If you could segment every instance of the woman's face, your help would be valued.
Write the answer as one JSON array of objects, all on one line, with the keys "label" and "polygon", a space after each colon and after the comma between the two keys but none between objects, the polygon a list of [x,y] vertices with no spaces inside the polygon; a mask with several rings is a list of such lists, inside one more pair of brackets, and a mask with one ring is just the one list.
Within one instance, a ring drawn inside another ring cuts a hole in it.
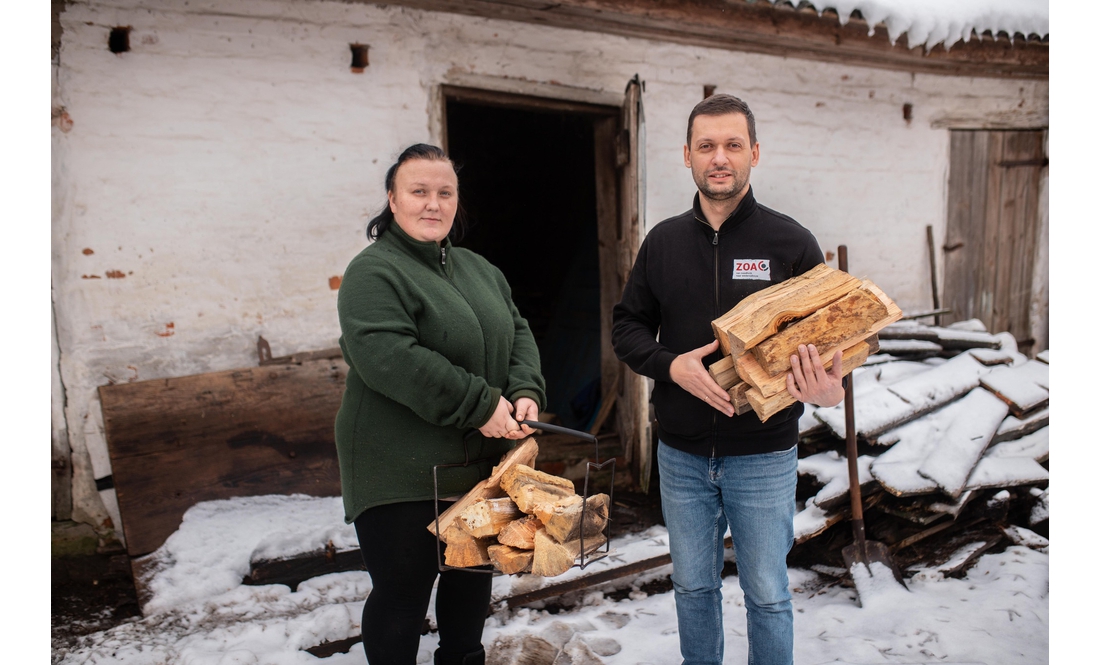
[{"label": "woman's face", "polygon": [[439,242],[446,238],[452,226],[458,205],[458,190],[457,177],[451,163],[445,160],[412,159],[401,165],[394,176],[393,191],[388,193],[389,205],[397,223],[403,231],[415,240]]}]

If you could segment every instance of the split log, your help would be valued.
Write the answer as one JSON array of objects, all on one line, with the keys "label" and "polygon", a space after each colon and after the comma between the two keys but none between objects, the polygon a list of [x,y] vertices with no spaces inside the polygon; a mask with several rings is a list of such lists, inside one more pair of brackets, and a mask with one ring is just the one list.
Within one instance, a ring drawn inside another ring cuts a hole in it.
[{"label": "split log", "polygon": [[582,534],[587,539],[603,531],[607,524],[609,513],[609,498],[607,494],[600,493],[584,499],[578,495],[572,495],[554,503],[536,505],[534,514],[544,526],[546,533],[559,542],[568,542],[580,538]]},{"label": "split log", "polygon": [[749,351],[770,377],[785,372],[791,368],[790,357],[798,352],[799,344],[814,344],[823,357],[830,356],[837,350],[843,350],[870,335],[872,326],[888,318],[887,308],[875,295],[865,288],[857,288],[838,300],[795,322],[764,340]]},{"label": "split log", "polygon": [[734,362],[735,358],[731,356],[724,356],[722,359],[712,364],[708,368],[708,372],[717,384],[725,390],[730,390],[741,380],[737,373]]},{"label": "split log", "polygon": [[479,539],[472,536],[459,526],[457,522],[452,522],[451,526],[445,531],[442,539],[446,544],[444,555],[444,563],[448,566],[462,568],[489,565],[491,561],[488,555],[488,548],[492,543],[492,539]]},{"label": "split log", "polygon": [[739,382],[728,390],[731,400],[733,406],[737,415],[742,415],[752,410],[752,406],[747,397],[747,392],[751,386],[745,382]]},{"label": "split log", "polygon": [[459,524],[471,535],[476,538],[485,538],[497,535],[504,526],[513,521],[522,518],[524,514],[509,497],[490,499],[479,498],[464,510],[459,517]]},{"label": "split log", "polygon": [[434,519],[427,527],[432,534],[437,536],[440,531],[445,534],[462,512],[479,499],[498,498],[504,494],[500,487],[501,478],[508,470],[517,465],[532,465],[538,453],[538,446],[534,438],[529,437],[521,442],[514,448],[502,456],[501,462],[493,469],[489,477],[475,485],[470,491],[446,510],[439,517],[439,532],[437,532]]},{"label": "split log", "polygon": [[529,549],[522,549],[502,544],[488,546],[488,555],[493,565],[502,572],[506,574],[514,574],[524,572],[530,572],[534,555],[533,551]]},{"label": "split log", "polygon": [[820,264],[805,273],[759,291],[744,299],[728,312],[712,322],[712,328],[724,355],[736,357],[778,331],[782,325],[792,320],[804,317],[841,298],[860,286],[860,280],[844,272]]},{"label": "split log", "polygon": [[[750,386],[749,390],[756,390],[759,398],[769,398],[779,395],[786,394],[786,381],[787,371],[771,377],[750,352],[741,356],[734,362],[739,374]],[[876,353],[879,349],[877,336],[872,334],[865,339],[855,340],[841,349],[843,353],[847,353],[848,349],[855,348],[861,343],[867,343],[871,348],[869,353]],[[831,349],[824,353],[818,353],[826,370],[832,367],[832,359],[836,349]]]},{"label": "split log", "polygon": [[[535,533],[535,546],[531,572],[536,575],[551,577],[562,574],[572,567],[576,560],[581,554],[581,546],[580,539],[562,543],[558,542],[542,528]],[[584,538],[585,554],[591,553],[606,543],[606,537],[602,534],[598,534],[590,538]]]},{"label": "split log", "polygon": [[575,495],[575,488],[570,480],[535,470],[525,464],[511,466],[501,477],[500,487],[507,493],[523,513],[532,514],[536,506],[543,503],[553,503],[568,496]]},{"label": "split log", "polygon": [[497,540],[501,544],[528,550],[534,550],[534,535],[544,524],[536,517],[532,515],[514,521],[503,527],[497,536]]},{"label": "split log", "polygon": [[[754,411],[763,423],[773,415],[794,404],[797,400],[784,389],[781,393],[766,398],[755,388],[749,388],[746,393],[746,397]],[[873,347],[866,342],[860,342],[859,344],[843,352],[841,367],[845,376],[864,363],[869,355],[874,352],[872,348],[877,349],[877,344]],[[824,364],[827,370],[832,366],[831,358]]]}]

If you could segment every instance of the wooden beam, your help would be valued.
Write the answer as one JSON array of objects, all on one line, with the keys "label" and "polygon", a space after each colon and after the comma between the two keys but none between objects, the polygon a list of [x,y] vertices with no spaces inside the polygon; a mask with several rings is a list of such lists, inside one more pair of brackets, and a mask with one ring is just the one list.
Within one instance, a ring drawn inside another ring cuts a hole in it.
[{"label": "wooden beam", "polygon": [[852,17],[842,26],[836,13],[828,10],[819,16],[812,7],[797,9],[792,6],[742,0],[562,0],[551,2],[530,0],[356,0],[364,3],[395,5],[497,19],[698,46],[917,73],[1020,79],[1047,79],[1049,70],[1047,41],[1031,36],[983,35],[972,35],[968,42],[955,42],[948,51],[942,44],[929,48],[909,48],[906,34],[891,45],[886,27],[878,23],[872,36],[867,21]]}]

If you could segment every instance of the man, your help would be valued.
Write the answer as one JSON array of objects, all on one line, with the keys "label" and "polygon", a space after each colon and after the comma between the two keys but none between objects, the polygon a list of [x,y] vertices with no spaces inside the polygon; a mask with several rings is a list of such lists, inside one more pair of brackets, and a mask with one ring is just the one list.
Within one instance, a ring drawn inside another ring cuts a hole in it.
[{"label": "man", "polygon": [[729,396],[709,375],[706,368],[721,357],[710,323],[750,294],[805,272],[825,260],[812,234],[790,218],[756,203],[749,181],[751,169],[759,163],[754,116],[744,101],[728,95],[714,95],[699,103],[689,115],[684,160],[698,188],[692,210],[663,221],[647,233],[613,317],[613,343],[617,356],[636,372],[655,380],[652,398],[658,426],[658,460],[662,505],[669,536],[681,652],[686,665],[719,664],[723,656],[721,581],[724,533],[729,526],[748,615],[748,662],[752,665],[790,665],[793,661],[793,618],[785,558],[793,543],[798,427],[803,401],[829,407],[843,400],[840,353],[836,354],[827,373],[814,346],[800,346],[787,379],[787,389],[799,402],[762,423],[754,413],[736,416]]}]

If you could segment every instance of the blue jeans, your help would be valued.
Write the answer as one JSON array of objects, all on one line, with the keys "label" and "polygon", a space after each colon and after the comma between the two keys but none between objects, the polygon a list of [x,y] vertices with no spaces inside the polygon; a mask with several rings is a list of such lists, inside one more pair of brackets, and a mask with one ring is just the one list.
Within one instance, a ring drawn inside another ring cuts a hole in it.
[{"label": "blue jeans", "polygon": [[673,584],[683,665],[722,664],[724,645],[722,598],[723,539],[728,524],[733,540],[740,584],[745,594],[749,665],[791,665],[793,661],[793,614],[787,574],[786,557],[793,543],[793,522],[797,476],[797,448],[773,453],[709,458],[685,453],[659,441],[658,454],[661,499],[673,563]]}]

